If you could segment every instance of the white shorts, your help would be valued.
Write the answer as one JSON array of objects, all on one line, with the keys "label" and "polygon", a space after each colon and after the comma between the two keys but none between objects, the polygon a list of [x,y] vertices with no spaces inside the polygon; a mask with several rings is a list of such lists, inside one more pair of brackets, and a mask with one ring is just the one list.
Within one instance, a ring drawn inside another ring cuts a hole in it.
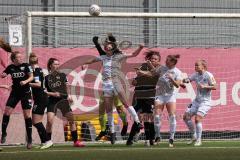
[{"label": "white shorts", "polygon": [[203,117],[207,115],[208,112],[211,108],[211,103],[209,102],[198,102],[194,100],[190,105],[189,103],[187,110],[185,111],[191,115],[191,116],[195,115],[199,115]]},{"label": "white shorts", "polygon": [[103,92],[103,96],[106,97],[110,97],[117,96],[117,91],[116,91],[112,82],[113,81],[103,81],[102,86]]},{"label": "white shorts", "polygon": [[172,103],[176,103],[176,95],[174,94],[170,95],[164,96],[160,95],[162,96],[156,96],[155,98],[155,102],[162,104]]}]

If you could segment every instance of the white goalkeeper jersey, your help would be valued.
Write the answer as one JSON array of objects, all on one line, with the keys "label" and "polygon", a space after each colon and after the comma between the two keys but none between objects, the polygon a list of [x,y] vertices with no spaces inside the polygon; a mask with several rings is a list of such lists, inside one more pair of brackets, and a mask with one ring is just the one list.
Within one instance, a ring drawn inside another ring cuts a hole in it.
[{"label": "white goalkeeper jersey", "polygon": [[191,75],[189,78],[190,81],[195,81],[195,82],[197,86],[197,92],[195,100],[198,102],[211,102],[211,91],[210,89],[206,89],[202,88],[204,89],[199,88],[199,84],[212,86],[216,84],[216,82],[213,75],[210,72],[206,71],[202,74],[200,74],[197,72]]},{"label": "white goalkeeper jersey", "polygon": [[156,96],[169,96],[175,94],[176,94],[176,90],[173,88],[175,88],[171,81],[168,77],[168,75],[170,75],[172,76],[174,80],[182,80],[182,76],[181,78],[182,73],[179,69],[175,67],[171,69],[165,66],[161,66],[155,70],[157,75],[158,73],[159,77],[156,88]]}]

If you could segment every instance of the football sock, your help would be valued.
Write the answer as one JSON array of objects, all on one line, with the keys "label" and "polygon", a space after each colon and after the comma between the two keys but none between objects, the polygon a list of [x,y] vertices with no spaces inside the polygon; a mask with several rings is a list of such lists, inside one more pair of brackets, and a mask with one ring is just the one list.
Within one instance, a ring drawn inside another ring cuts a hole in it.
[{"label": "football sock", "polygon": [[161,123],[161,116],[159,115],[155,115],[154,120],[154,125],[156,137],[160,137],[160,133]]},{"label": "football sock", "polygon": [[149,124],[150,126],[149,122],[144,122],[145,138],[145,140],[150,140],[150,129],[149,126],[150,128]]},{"label": "football sock", "polygon": [[107,116],[104,112],[104,114],[99,115],[99,121],[101,129],[101,131],[105,131],[106,130],[106,126]]},{"label": "football sock", "polygon": [[46,135],[46,130],[42,122],[38,122],[40,123],[34,124],[34,125],[36,128],[38,132],[41,142],[41,143],[45,143],[46,142],[46,138],[47,134]]},{"label": "football sock", "polygon": [[154,122],[153,124],[153,122],[149,122],[149,128],[150,136],[150,140],[154,140],[155,136]]},{"label": "football sock", "polygon": [[71,134],[73,142],[76,142],[78,139],[77,130],[73,130],[75,131],[71,131]]},{"label": "football sock", "polygon": [[120,118],[122,121],[123,125],[127,125],[127,118],[125,117],[127,117],[125,112],[122,110],[121,111],[117,110]]},{"label": "football sock", "polygon": [[31,118],[27,118],[26,120],[25,118],[25,123],[26,131],[28,139],[28,142],[31,143],[32,141],[32,119]]},{"label": "football sock", "polygon": [[2,134],[6,135],[4,134],[6,134],[6,130],[9,122],[10,116],[6,115],[3,115],[2,124]]},{"label": "football sock", "polygon": [[47,136],[46,141],[50,141],[51,139],[52,133],[51,132],[47,132],[47,134],[46,138]]},{"label": "football sock", "polygon": [[202,122],[197,122],[196,125],[196,134],[197,138],[196,136],[197,140],[201,140],[202,134]]},{"label": "football sock", "polygon": [[130,114],[136,123],[140,123],[138,116],[134,108],[132,107],[134,106],[129,106],[127,109]]},{"label": "football sock", "polygon": [[174,139],[174,137],[176,130],[176,116],[174,115],[170,115],[169,119],[170,131],[170,139]]},{"label": "football sock", "polygon": [[185,119],[184,121],[188,128],[192,136],[192,138],[196,138],[194,125],[191,119],[189,120],[190,119]]},{"label": "football sock", "polygon": [[113,133],[114,133],[114,123],[113,112],[108,112],[107,114],[109,129],[110,127],[110,132]]}]

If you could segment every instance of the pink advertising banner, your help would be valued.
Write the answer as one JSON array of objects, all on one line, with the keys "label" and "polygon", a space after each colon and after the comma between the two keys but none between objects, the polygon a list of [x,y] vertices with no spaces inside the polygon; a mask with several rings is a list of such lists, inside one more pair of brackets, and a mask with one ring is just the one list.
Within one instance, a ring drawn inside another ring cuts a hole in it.
[{"label": "pink advertising banner", "polygon": [[[162,57],[161,63],[165,64],[165,57],[169,54],[180,54],[181,56],[177,65],[178,68],[182,71],[185,76],[194,73],[194,64],[197,59],[205,59],[208,64],[208,70],[214,75],[217,82],[217,90],[212,92],[213,106],[203,122],[204,130],[215,130],[219,131],[232,130],[240,131],[240,97],[239,93],[240,85],[240,60],[240,49],[236,48],[227,49],[221,48],[211,48],[207,49],[203,48],[169,48],[153,48],[153,50],[159,51]],[[99,63],[93,64],[83,69],[82,64],[87,60],[98,55],[98,54],[95,48],[76,48],[72,49],[66,48],[34,48],[33,51],[39,56],[39,65],[46,70],[47,60],[51,57],[59,59],[61,64],[62,71],[66,72],[68,76],[69,84],[71,87],[71,94],[75,103],[72,106],[73,111],[77,114],[87,114],[98,113],[98,109],[99,95],[101,95],[101,64]],[[194,98],[196,92],[194,83],[192,84],[187,84],[186,88],[179,90],[177,102],[177,131],[183,131],[187,130],[182,120],[182,117],[187,106]],[[130,98],[133,94],[134,90],[130,80],[136,76],[134,72],[134,68],[140,66],[144,61],[144,52],[148,50],[146,48],[138,57],[127,59],[127,61],[123,63],[122,71],[123,69],[122,76],[124,80],[125,75],[129,80],[123,82],[126,88],[126,92]],[[0,89],[0,106],[3,111],[9,93],[10,92],[4,89]],[[0,67],[1,73],[4,69],[3,65],[10,63],[8,56],[4,51],[0,50],[1,63]],[[165,110],[163,117],[163,124],[162,131],[168,131],[168,116]],[[0,84],[10,84],[11,82],[10,78],[0,80]],[[19,105],[15,110],[15,112],[21,112],[21,108]],[[131,53],[132,50],[126,50],[125,53]],[[23,53],[25,49],[18,49]]]}]

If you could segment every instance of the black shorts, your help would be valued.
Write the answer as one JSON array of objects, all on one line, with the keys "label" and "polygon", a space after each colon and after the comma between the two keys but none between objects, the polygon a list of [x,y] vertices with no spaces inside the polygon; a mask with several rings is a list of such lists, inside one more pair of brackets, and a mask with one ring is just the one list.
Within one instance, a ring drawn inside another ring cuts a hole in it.
[{"label": "black shorts", "polygon": [[14,90],[12,90],[7,101],[6,106],[10,107],[14,109],[18,103],[20,101],[21,101],[22,109],[24,110],[31,109],[32,107],[32,100],[31,91],[23,92],[17,92]]},{"label": "black shorts", "polygon": [[71,108],[71,107],[68,100],[67,99],[63,99],[55,100],[49,99],[48,102],[47,108],[47,112],[52,112],[56,114],[57,113],[57,109],[59,109],[62,113],[63,116],[65,116],[65,114],[72,111]]},{"label": "black shorts", "polygon": [[137,111],[135,112],[146,113],[153,113],[154,99],[155,98],[151,98],[147,99],[134,99],[133,105],[135,110]]},{"label": "black shorts", "polygon": [[44,112],[48,104],[48,96],[45,94],[41,95],[38,95],[40,96],[34,98],[34,103],[32,111],[33,114],[44,115]]}]

